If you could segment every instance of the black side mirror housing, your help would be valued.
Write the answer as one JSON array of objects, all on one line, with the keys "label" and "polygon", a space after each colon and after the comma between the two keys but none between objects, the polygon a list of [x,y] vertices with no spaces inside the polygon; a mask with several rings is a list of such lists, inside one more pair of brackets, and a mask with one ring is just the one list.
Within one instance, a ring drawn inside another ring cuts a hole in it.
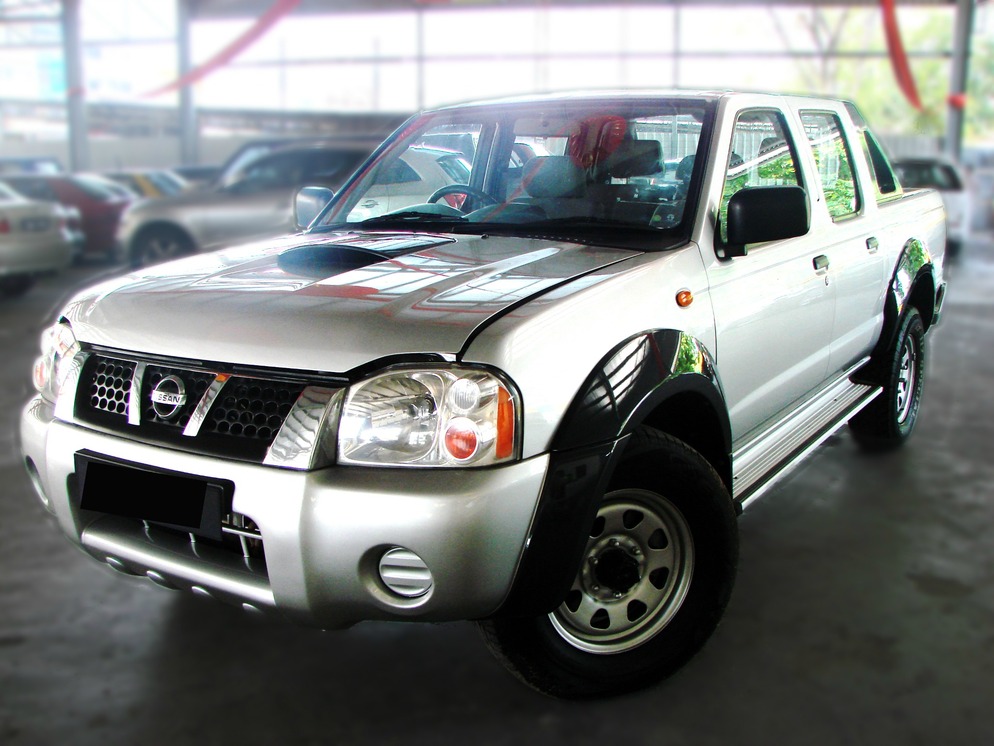
[{"label": "black side mirror housing", "polygon": [[730,198],[727,213],[727,244],[723,255],[729,257],[746,255],[745,245],[779,240],[806,235],[810,228],[810,210],[806,191],[799,186],[777,186],[750,187],[742,189]]},{"label": "black side mirror housing", "polygon": [[330,188],[319,186],[305,186],[296,193],[294,200],[294,221],[297,228],[302,231],[307,228],[330,201],[334,196],[334,191]]}]

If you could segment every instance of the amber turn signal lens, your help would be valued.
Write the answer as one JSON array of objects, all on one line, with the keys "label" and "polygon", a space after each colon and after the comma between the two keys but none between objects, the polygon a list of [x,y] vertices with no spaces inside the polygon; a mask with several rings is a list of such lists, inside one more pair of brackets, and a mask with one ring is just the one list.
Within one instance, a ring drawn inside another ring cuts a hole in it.
[{"label": "amber turn signal lens", "polygon": [[688,290],[682,290],[676,294],[676,301],[678,305],[683,308],[689,307],[693,302],[694,298],[692,292]]},{"label": "amber turn signal lens", "polygon": [[498,459],[504,459],[512,457],[514,450],[514,430],[515,422],[513,401],[507,390],[502,385],[498,391],[497,436],[495,454]]}]

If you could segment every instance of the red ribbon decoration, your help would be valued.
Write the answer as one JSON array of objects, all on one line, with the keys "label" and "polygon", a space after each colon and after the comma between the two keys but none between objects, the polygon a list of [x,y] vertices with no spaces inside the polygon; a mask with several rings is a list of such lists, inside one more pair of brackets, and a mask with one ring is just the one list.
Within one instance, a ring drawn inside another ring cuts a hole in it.
[{"label": "red ribbon decoration", "polygon": [[883,15],[885,35],[892,65],[899,86],[907,99],[915,109],[922,110],[923,106],[920,100],[915,82],[902,41],[897,21],[895,0],[881,0]]},{"label": "red ribbon decoration", "polygon": [[270,30],[275,24],[299,5],[300,0],[276,0],[273,4],[251,27],[208,60],[194,68],[175,81],[143,95],[144,98],[150,98],[194,84],[227,64]]}]

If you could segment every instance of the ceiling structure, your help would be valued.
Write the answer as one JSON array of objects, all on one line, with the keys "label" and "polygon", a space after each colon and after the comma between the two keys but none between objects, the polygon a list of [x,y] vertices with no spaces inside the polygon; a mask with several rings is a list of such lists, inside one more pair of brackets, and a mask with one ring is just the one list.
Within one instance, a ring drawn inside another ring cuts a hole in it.
[{"label": "ceiling structure", "polygon": [[[546,7],[593,7],[613,4],[603,0],[311,0],[299,0],[293,13],[308,14],[361,13],[443,9],[448,10],[482,8],[533,8],[539,5]],[[191,0],[191,17],[197,20],[214,20],[257,17],[273,7],[273,0]],[[857,6],[880,5],[880,0],[623,0],[623,4],[631,7],[669,5],[741,5],[749,3],[759,6],[794,6],[801,7],[824,6]],[[938,5],[955,6],[958,0],[898,0],[900,5]]]},{"label": "ceiling structure", "polygon": [[[906,6],[948,6],[956,9],[946,140],[947,150],[956,157],[961,149],[970,37],[976,5],[987,0],[749,0],[755,6],[804,7],[831,6],[835,7],[880,6],[884,13],[885,29],[897,83],[915,108],[921,107],[897,27],[896,8],[898,4]],[[279,17],[285,14],[332,14],[440,10],[553,7],[566,8],[594,7],[609,5],[603,0],[274,0],[182,0],[191,20],[216,20],[240,18],[260,18],[269,13]],[[624,0],[623,5],[631,8],[654,6],[691,6],[690,0]],[[742,0],[697,0],[694,5],[743,5]]]},{"label": "ceiling structure", "polygon": [[[179,92],[179,118],[184,162],[196,162],[197,118],[190,89],[199,71],[191,65],[190,26],[199,21],[255,19],[256,32],[261,35],[275,22],[286,15],[323,15],[401,12],[425,12],[481,9],[574,8],[619,5],[630,8],[656,6],[683,7],[718,6],[795,7],[800,8],[882,6],[885,17],[898,6],[943,6],[956,9],[951,69],[950,102],[947,120],[947,148],[955,155],[960,150],[963,124],[963,101],[969,57],[969,42],[976,6],[989,0],[746,0],[625,0],[618,4],[599,0],[176,0],[178,11],[177,55],[180,78],[173,85]],[[0,0],[0,23],[18,23],[41,14],[51,19],[53,7],[61,10],[55,17],[61,24],[67,83],[66,111],[69,124],[70,162],[76,168],[85,167],[88,162],[82,71],[82,45],[80,37],[80,7],[88,0]],[[904,55],[903,48],[897,56],[892,46],[891,53],[899,85],[914,104],[913,81],[902,77],[900,63]],[[244,38],[249,45],[254,39],[248,33]],[[241,49],[231,49],[232,57]]]}]

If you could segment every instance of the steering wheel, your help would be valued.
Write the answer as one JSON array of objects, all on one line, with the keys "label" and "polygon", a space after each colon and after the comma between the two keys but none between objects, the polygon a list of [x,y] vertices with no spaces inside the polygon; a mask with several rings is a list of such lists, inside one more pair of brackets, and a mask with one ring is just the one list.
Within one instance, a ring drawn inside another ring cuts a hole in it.
[{"label": "steering wheel", "polygon": [[448,195],[455,194],[463,194],[479,202],[478,207],[500,204],[498,200],[491,195],[479,189],[467,185],[459,184],[451,184],[439,188],[428,197],[427,202],[433,203]]}]

